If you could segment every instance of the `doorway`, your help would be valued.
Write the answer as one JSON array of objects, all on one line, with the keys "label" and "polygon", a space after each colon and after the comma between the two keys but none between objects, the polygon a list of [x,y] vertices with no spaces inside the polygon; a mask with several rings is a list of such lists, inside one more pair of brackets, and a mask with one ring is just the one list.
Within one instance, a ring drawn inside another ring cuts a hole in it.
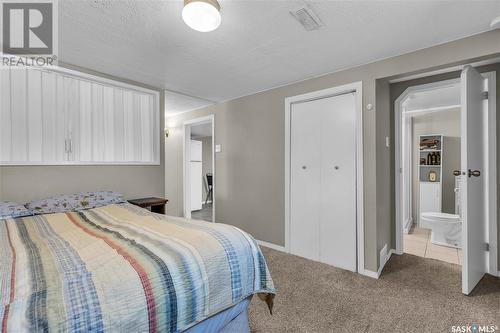
[{"label": "doorway", "polygon": [[362,155],[362,142],[361,83],[352,84],[293,97],[286,99],[286,165],[285,169],[286,183],[286,249],[290,253],[352,271],[364,272],[363,248]]},{"label": "doorway", "polygon": [[183,151],[184,170],[183,174],[184,196],[184,217],[212,222],[215,220],[215,161],[214,138],[214,115],[193,119],[185,122],[183,126],[184,130]]},{"label": "doorway", "polygon": [[[396,139],[395,178],[396,216],[396,254],[407,252],[425,257],[462,265],[462,292],[468,295],[486,272],[496,275],[496,223],[496,118],[495,73],[480,74],[472,66],[465,66],[459,79],[442,81],[408,87],[395,102],[395,127]],[[489,252],[488,246],[495,250]]]}]

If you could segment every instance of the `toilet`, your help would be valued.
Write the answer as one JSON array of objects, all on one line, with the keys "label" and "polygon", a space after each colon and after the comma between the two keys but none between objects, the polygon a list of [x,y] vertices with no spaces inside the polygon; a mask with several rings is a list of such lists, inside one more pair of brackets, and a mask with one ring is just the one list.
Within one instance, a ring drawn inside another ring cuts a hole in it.
[{"label": "toilet", "polygon": [[421,214],[421,224],[431,229],[431,242],[438,245],[441,245],[450,247],[461,248],[462,242],[462,223],[459,215],[439,212],[425,212]]}]

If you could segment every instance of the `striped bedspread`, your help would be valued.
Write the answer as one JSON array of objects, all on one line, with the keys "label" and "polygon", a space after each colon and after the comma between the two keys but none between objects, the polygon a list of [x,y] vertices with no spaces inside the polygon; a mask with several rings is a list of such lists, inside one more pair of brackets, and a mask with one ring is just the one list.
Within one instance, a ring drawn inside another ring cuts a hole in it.
[{"label": "striped bedspread", "polygon": [[128,204],[118,204],[82,211],[42,215],[16,219],[0,220],[0,316],[2,332],[101,332],[180,332],[211,316],[236,304],[252,294],[268,294],[268,298],[274,295],[274,287],[263,256],[255,242],[249,235],[232,226],[157,215]]}]

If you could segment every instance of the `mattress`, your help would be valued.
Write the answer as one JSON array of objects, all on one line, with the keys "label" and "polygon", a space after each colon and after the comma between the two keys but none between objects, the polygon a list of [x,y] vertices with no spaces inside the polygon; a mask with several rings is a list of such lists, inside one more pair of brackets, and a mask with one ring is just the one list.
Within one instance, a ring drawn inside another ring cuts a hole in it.
[{"label": "mattress", "polygon": [[206,319],[232,308],[254,294],[260,294],[271,304],[275,293],[273,283],[262,253],[251,236],[237,228],[229,225],[177,218],[156,214],[129,204],[116,204],[83,211],[41,215],[14,219],[0,220],[0,317],[3,332],[36,332],[40,331],[85,332],[117,331],[124,332],[179,332],[194,327]]}]

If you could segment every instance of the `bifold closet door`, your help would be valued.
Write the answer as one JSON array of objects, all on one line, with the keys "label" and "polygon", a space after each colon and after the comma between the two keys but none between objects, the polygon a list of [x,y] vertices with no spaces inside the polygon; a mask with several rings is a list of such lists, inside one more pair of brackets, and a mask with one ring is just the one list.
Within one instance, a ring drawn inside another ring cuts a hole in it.
[{"label": "bifold closet door", "polygon": [[290,233],[291,253],[356,272],[356,147],[355,124],[355,98],[353,93],[293,104],[291,111],[291,228]]}]

